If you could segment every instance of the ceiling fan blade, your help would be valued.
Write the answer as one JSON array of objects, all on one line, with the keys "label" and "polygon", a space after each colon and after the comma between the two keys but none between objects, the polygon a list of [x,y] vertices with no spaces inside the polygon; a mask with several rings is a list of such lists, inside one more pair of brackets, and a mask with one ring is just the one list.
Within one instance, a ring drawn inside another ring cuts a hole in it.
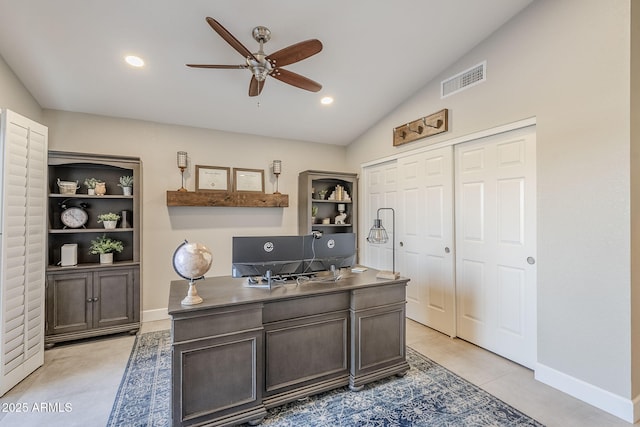
[{"label": "ceiling fan blade", "polygon": [[265,81],[264,80],[261,82],[256,79],[253,75],[250,82],[249,91],[249,95],[250,97],[257,96],[260,94],[264,86]]},{"label": "ceiling fan blade", "polygon": [[202,64],[185,64],[186,66],[196,68],[205,68],[226,69],[244,69],[249,68],[245,65],[224,65]]},{"label": "ceiling fan blade", "polygon": [[276,79],[299,88],[314,92],[318,92],[322,87],[320,84],[303,76],[298,74],[281,68],[276,68],[270,75]]},{"label": "ceiling fan blade", "polygon": [[284,66],[303,60],[320,52],[323,47],[322,43],[316,39],[312,39],[310,40],[306,40],[284,48],[268,56],[267,59],[271,61],[274,66]]},{"label": "ceiling fan blade", "polygon": [[229,44],[245,58],[249,57],[255,60],[257,60],[251,52],[240,42],[227,30],[219,23],[211,17],[206,17],[206,20],[213,29]]}]

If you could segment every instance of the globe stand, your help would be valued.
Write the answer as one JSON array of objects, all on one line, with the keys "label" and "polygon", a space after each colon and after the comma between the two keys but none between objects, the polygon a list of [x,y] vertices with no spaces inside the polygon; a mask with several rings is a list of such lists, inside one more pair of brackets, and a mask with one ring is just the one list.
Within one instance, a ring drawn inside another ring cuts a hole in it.
[{"label": "globe stand", "polygon": [[209,249],[205,246],[199,243],[189,243],[186,239],[184,243],[180,244],[174,253],[172,260],[173,267],[177,274],[184,279],[188,280],[189,286],[187,295],[181,302],[182,305],[190,306],[202,303],[203,299],[199,296],[194,282],[201,279],[205,279],[205,275],[211,267],[212,261],[212,255]]},{"label": "globe stand", "polygon": [[203,302],[203,299],[198,295],[196,287],[194,282],[192,278],[189,283],[189,287],[187,295],[181,302],[182,305],[195,305],[199,304]]}]

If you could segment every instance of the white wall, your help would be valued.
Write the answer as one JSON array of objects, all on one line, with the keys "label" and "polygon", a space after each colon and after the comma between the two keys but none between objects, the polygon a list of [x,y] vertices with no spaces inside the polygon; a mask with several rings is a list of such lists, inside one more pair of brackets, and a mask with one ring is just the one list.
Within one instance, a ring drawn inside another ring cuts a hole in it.
[{"label": "white wall", "polygon": [[[630,85],[631,101],[630,119],[631,123],[631,239],[631,271],[632,283],[630,292],[631,296],[631,324],[632,332],[636,337],[632,342],[632,396],[640,395],[640,339],[637,338],[640,333],[640,290],[640,261],[638,257],[640,250],[640,206],[640,54],[631,54],[631,65],[630,69],[631,79]],[[640,52],[640,3],[636,1],[631,3],[631,52]]]},{"label": "white wall", "polygon": [[[252,235],[297,235],[297,181],[299,172],[308,169],[345,171],[345,148],[340,146],[274,139],[195,128],[50,110],[44,110],[44,121],[49,127],[49,146],[50,150],[97,153],[140,157],[142,161],[143,188],[142,233],[142,305],[147,317],[156,310],[167,309],[169,281],[180,279],[173,270],[171,260],[174,250],[184,239],[205,244],[213,251],[214,261],[208,276],[222,276],[231,274],[231,236]],[[189,169],[185,172],[186,188],[194,190],[194,165],[205,165],[265,169],[265,191],[274,192],[275,179],[269,170],[272,160],[281,159],[283,172],[280,176],[279,191],[289,195],[289,208],[166,207],[166,190],[177,190],[181,186],[180,174],[176,164],[176,152],[180,150],[187,151],[190,159]]]},{"label": "white wall", "polygon": [[[630,198],[630,0],[564,0],[560,1],[537,1],[506,25],[480,44],[347,148],[348,162],[352,169],[363,163],[420,147],[530,117],[537,118],[538,234],[538,361],[540,366],[561,373],[577,383],[583,382],[596,388],[599,398],[611,393],[623,398],[625,405],[638,394],[638,384],[631,384],[631,343],[639,341],[637,329],[632,336],[631,314],[635,307],[631,305]],[[437,111],[448,107],[450,114],[450,132],[394,149],[391,138],[391,128]],[[441,80],[479,63],[487,59],[487,82],[441,100],[438,87]]]},{"label": "white wall", "polygon": [[2,57],[0,57],[0,108],[8,108],[15,112],[40,123],[42,119],[42,110],[39,105],[23,85],[6,63]]}]

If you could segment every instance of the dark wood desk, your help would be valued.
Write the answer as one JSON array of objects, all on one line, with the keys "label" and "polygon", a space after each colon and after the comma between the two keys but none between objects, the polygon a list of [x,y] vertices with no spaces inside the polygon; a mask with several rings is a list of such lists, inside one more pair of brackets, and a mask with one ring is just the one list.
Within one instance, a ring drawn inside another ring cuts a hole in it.
[{"label": "dark wood desk", "polygon": [[375,278],[376,271],[370,269],[363,273],[345,273],[338,282],[306,283],[297,286],[294,281],[270,290],[246,287],[246,280],[227,277],[210,278],[197,282],[197,289],[204,302],[195,306],[182,306],[180,302],[187,293],[188,285],[184,280],[171,282],[168,311],[172,318],[172,417],[174,426],[209,425],[229,425],[262,420],[267,409],[300,398],[347,385],[356,391],[368,382],[396,374],[401,375],[409,369],[405,356],[405,296],[408,279],[382,280]]}]

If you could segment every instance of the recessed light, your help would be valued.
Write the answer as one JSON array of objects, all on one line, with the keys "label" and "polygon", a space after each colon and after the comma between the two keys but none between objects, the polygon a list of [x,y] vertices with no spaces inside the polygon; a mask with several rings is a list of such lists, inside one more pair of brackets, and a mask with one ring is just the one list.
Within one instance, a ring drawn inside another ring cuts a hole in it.
[{"label": "recessed light", "polygon": [[140,57],[132,55],[130,55],[125,57],[125,61],[130,65],[136,67],[140,67],[144,66],[144,62]]},{"label": "recessed light", "polygon": [[334,99],[331,97],[330,97],[326,96],[328,97],[324,97],[321,99],[321,103],[324,105],[328,105],[333,103]]}]

